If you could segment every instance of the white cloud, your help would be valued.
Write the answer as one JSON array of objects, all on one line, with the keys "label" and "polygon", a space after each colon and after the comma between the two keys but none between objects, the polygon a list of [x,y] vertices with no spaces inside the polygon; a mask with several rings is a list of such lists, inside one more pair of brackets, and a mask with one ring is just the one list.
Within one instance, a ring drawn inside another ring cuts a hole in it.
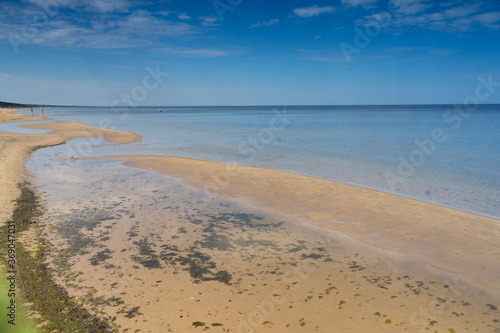
[{"label": "white cloud", "polygon": [[472,19],[468,18],[460,18],[453,21],[452,21],[446,25],[445,30],[461,31],[466,32],[466,31],[470,31],[474,22]]},{"label": "white cloud", "polygon": [[165,16],[169,16],[171,14],[176,13],[173,11],[156,11],[155,14],[158,15]]},{"label": "white cloud", "polygon": [[378,1],[379,0],[341,0],[342,4],[347,7],[359,7],[357,6],[369,7]]},{"label": "white cloud", "polygon": [[386,18],[382,17],[382,12],[368,15],[361,19],[355,21],[357,25],[369,25],[378,22],[382,22],[385,27],[394,30],[399,34],[407,28],[413,28],[435,30],[450,32],[466,32],[481,28],[500,29],[500,12],[482,12],[483,3],[468,4],[461,6],[457,6],[456,3],[447,3],[446,6],[434,6],[426,0],[389,0],[395,6],[395,12],[392,13],[386,12]]},{"label": "white cloud", "polygon": [[268,21],[255,23],[253,24],[249,27],[250,29],[258,27],[266,26],[270,26],[278,23],[279,21],[279,19],[273,19]]},{"label": "white cloud", "polygon": [[132,5],[130,1],[128,0],[95,0],[91,1],[84,1],[89,7],[93,8],[97,11],[102,12],[127,11]]},{"label": "white cloud", "polygon": [[448,9],[444,11],[444,15],[449,18],[464,17],[477,12],[480,9],[481,3],[475,3],[477,4],[464,6],[459,7],[455,7]]},{"label": "white cloud", "polygon": [[22,17],[29,17],[26,12],[18,9],[15,13],[8,9],[0,13],[0,39],[9,40],[9,36],[20,45],[29,44],[75,48],[112,49],[121,48],[131,48],[156,45],[160,43],[165,43],[164,39],[188,39],[200,34],[202,30],[198,27],[182,22],[174,22],[153,16],[151,12],[144,10],[136,10],[124,15],[105,14],[105,19],[99,15],[95,15],[86,20],[73,19],[62,12],[50,19],[35,25],[29,34],[23,33],[26,29]]},{"label": "white cloud", "polygon": [[390,3],[395,6],[396,11],[402,14],[409,15],[414,15],[427,9],[428,8],[432,7],[432,5],[427,3],[427,0],[391,0]]},{"label": "white cloud", "polygon": [[452,2],[450,2],[442,3],[442,1],[439,5],[442,7],[449,7],[453,5],[455,4]]},{"label": "white cloud", "polygon": [[497,29],[500,27],[499,23],[500,19],[500,12],[489,12],[481,14],[472,17],[473,20],[477,22],[483,26],[495,29]]},{"label": "white cloud", "polygon": [[219,19],[216,17],[212,17],[200,16],[202,17],[198,17],[201,21],[202,26],[207,27],[215,27],[221,25],[216,23]]},{"label": "white cloud", "polygon": [[180,13],[176,16],[180,19],[183,20],[188,20],[192,18],[185,13]]},{"label": "white cloud", "polygon": [[61,1],[33,0],[26,0],[29,2],[51,11],[57,11],[59,7],[64,8],[72,8],[70,9],[82,8],[89,11],[98,12],[124,12],[135,6],[134,5],[131,0],[67,0]]},{"label": "white cloud", "polygon": [[293,11],[296,16],[308,18],[307,17],[317,16],[321,14],[330,14],[334,12],[335,12],[335,8],[332,6],[326,6],[320,7],[316,5],[309,7],[297,8],[293,10]]}]

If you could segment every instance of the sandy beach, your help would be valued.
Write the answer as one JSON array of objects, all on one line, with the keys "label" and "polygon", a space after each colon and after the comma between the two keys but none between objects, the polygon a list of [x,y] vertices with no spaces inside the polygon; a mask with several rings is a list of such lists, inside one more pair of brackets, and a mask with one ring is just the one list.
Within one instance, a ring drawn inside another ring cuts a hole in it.
[{"label": "sandy beach", "polygon": [[[68,140],[78,137],[104,137],[109,143],[127,143],[140,141],[141,137],[133,133],[128,133],[83,125],[72,121],[66,122],[57,122],[48,124],[26,125],[26,128],[35,128],[52,130],[51,134],[39,135],[23,135],[6,133],[0,132],[0,183],[2,190],[0,194],[0,220],[2,224],[12,215],[12,201],[18,197],[19,191],[17,184],[23,181],[24,177],[24,166],[29,157],[30,152],[34,147],[54,145],[63,143]],[[30,117],[25,115],[17,114],[9,109],[0,109],[0,123],[34,121],[47,120],[47,118],[39,116]]]},{"label": "sandy beach", "polygon": [[111,156],[106,158],[124,159],[126,165],[164,173],[185,180],[188,184],[224,198],[237,200],[259,208],[273,211],[288,217],[305,221],[318,227],[336,231],[349,236],[363,243],[393,252],[400,253],[427,263],[437,268],[458,274],[500,292],[500,246],[498,242],[500,235],[500,224],[498,220],[452,209],[404,197],[356,186],[270,169],[227,164],[188,158],[157,156]]},{"label": "sandy beach", "polygon": [[[85,166],[90,160],[82,160],[82,183],[74,183],[80,190],[46,194],[50,208],[34,231],[27,235],[25,241],[45,237],[53,248],[50,260],[58,282],[65,287],[74,300],[109,321],[120,332],[326,332],[499,332],[500,248],[497,243],[500,233],[497,220],[373,190],[271,169],[233,165],[187,158],[159,156],[107,156],[107,160],[123,160],[125,165],[112,168],[97,165]],[[19,196],[17,184],[25,178],[24,167],[32,147],[58,144],[77,137],[104,137],[108,142],[120,144],[139,142],[141,137],[133,133],[102,129],[68,121],[24,126],[53,130],[48,134],[29,135],[0,133],[0,172],[2,176],[1,221],[6,221],[12,211],[12,200]],[[0,122],[15,117],[2,112]],[[105,183],[114,177],[121,181]]]}]

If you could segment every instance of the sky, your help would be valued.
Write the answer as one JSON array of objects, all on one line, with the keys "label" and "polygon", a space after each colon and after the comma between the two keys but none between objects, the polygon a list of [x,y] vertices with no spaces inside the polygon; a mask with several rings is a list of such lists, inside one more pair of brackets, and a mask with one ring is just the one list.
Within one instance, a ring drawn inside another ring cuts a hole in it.
[{"label": "sky", "polygon": [[270,105],[460,104],[469,101],[481,91],[480,104],[500,103],[500,0],[469,1],[393,0],[339,0],[333,1],[311,0],[298,1],[248,0],[155,1],[143,0],[0,0],[0,101],[65,105],[129,106]]}]

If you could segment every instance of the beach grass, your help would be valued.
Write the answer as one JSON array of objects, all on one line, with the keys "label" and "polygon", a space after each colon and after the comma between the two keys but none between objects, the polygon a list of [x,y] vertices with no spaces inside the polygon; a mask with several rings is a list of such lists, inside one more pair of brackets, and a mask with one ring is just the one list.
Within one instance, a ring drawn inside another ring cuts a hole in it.
[{"label": "beach grass", "polygon": [[[20,304],[16,301],[16,316],[14,321],[15,325],[8,322],[10,319],[9,317],[5,317],[1,318],[0,323],[0,332],[11,333],[27,333],[36,332],[35,325],[33,321],[28,315],[24,305]],[[6,309],[10,304],[11,298],[8,297],[9,291],[9,286],[6,279],[1,278],[0,281],[0,309]],[[0,266],[0,276],[7,276],[7,273],[3,266]]]}]

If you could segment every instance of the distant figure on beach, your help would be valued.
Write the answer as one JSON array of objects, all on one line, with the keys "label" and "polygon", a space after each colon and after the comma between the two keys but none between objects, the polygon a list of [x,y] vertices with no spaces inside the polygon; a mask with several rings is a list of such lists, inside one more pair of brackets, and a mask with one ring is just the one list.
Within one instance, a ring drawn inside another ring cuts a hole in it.
[{"label": "distant figure on beach", "polygon": [[161,108],[160,107],[159,112],[162,112]]},{"label": "distant figure on beach", "polygon": [[40,111],[40,113],[43,117],[43,106]]},{"label": "distant figure on beach", "polygon": [[31,108],[29,112],[29,116],[33,116],[33,108]]}]

